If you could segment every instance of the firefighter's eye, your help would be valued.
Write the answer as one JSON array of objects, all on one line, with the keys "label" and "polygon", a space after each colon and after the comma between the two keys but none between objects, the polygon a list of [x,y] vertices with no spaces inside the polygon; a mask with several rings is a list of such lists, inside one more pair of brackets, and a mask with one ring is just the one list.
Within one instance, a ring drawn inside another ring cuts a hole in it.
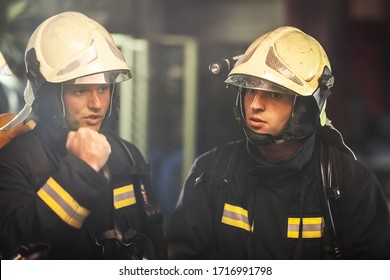
[{"label": "firefighter's eye", "polygon": [[282,94],[280,93],[271,92],[270,95],[271,98],[275,100],[280,100],[282,96]]},{"label": "firefighter's eye", "polygon": [[84,94],[88,91],[84,88],[76,88],[78,89],[74,89],[72,93],[77,96],[85,95]]},{"label": "firefighter's eye", "polygon": [[255,89],[247,89],[246,93],[247,91],[247,95],[248,94],[253,96],[259,91]]},{"label": "firefighter's eye", "polygon": [[104,84],[105,85],[101,85],[98,90],[99,90],[100,93],[103,93],[109,90],[109,86]]}]

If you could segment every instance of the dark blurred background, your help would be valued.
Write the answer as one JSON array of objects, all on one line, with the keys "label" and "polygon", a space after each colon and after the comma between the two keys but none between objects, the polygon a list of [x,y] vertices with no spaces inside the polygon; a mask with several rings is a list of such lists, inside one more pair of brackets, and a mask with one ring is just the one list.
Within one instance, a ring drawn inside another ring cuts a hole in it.
[{"label": "dark blurred background", "polygon": [[249,44],[262,34],[282,25],[293,25],[316,38],[324,47],[330,59],[335,79],[335,85],[327,106],[328,116],[344,136],[344,140],[355,152],[359,160],[375,172],[382,183],[385,192],[390,199],[390,94],[386,85],[390,75],[390,0],[263,0],[86,0],[0,0],[0,48],[15,75],[14,79],[2,78],[0,88],[0,113],[18,111],[24,104],[22,95],[25,82],[24,49],[31,34],[38,24],[50,16],[63,11],[80,11],[100,22],[111,32],[124,52],[135,77],[121,88],[121,113],[118,123],[118,129],[123,137],[138,145],[151,164],[153,181],[168,221],[174,208],[181,186],[195,157],[221,143],[241,138],[242,134],[234,120],[232,108],[235,100],[235,90],[224,85],[226,75],[212,76],[208,70],[209,64],[221,58],[234,56],[243,53]]}]

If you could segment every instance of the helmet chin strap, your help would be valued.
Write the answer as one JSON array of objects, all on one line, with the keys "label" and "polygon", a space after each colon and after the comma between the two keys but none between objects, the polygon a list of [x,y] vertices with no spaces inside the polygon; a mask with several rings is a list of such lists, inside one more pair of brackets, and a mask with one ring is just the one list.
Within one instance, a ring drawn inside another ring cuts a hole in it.
[{"label": "helmet chin strap", "polygon": [[60,115],[61,116],[57,117],[58,121],[63,128],[69,128],[67,123],[66,122],[66,109],[63,96],[64,92],[64,90],[63,83],[61,83],[60,101],[61,101],[59,106],[61,106],[60,111]]},{"label": "helmet chin strap", "polygon": [[286,142],[284,141],[286,140],[281,137],[283,136],[275,136],[268,134],[264,134],[256,133],[251,130],[245,125],[245,127],[243,127],[244,132],[248,140],[252,143],[256,145],[263,145],[278,144]]},{"label": "helmet chin strap", "polygon": [[112,83],[110,96],[110,105],[107,113],[106,114],[105,119],[107,119],[111,116],[113,109],[114,95],[115,87],[115,83]]}]

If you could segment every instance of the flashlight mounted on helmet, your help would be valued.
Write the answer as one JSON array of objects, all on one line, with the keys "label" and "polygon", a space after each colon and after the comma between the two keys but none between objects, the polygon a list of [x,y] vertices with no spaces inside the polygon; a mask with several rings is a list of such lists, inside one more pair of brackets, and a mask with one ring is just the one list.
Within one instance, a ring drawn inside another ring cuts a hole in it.
[{"label": "flashlight mounted on helmet", "polygon": [[218,60],[214,62],[209,65],[209,72],[215,75],[225,74],[229,73],[232,68],[233,68],[235,63],[239,60],[242,55],[238,55],[233,57],[227,58],[223,58]]}]

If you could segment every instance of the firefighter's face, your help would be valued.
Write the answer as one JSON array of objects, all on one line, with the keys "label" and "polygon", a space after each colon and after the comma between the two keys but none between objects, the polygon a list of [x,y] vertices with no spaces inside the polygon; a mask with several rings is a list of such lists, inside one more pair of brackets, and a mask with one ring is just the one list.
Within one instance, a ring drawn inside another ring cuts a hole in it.
[{"label": "firefighter's face", "polygon": [[283,94],[258,90],[247,89],[244,97],[245,115],[247,126],[253,131],[260,134],[269,134],[275,136],[280,135],[285,127],[291,115],[293,106],[294,99],[294,95]]},{"label": "firefighter's face", "polygon": [[63,89],[63,95],[65,110],[65,119],[68,126],[71,130],[76,130],[80,127],[88,127],[96,131],[99,131],[110,104],[110,84],[64,84]]}]

